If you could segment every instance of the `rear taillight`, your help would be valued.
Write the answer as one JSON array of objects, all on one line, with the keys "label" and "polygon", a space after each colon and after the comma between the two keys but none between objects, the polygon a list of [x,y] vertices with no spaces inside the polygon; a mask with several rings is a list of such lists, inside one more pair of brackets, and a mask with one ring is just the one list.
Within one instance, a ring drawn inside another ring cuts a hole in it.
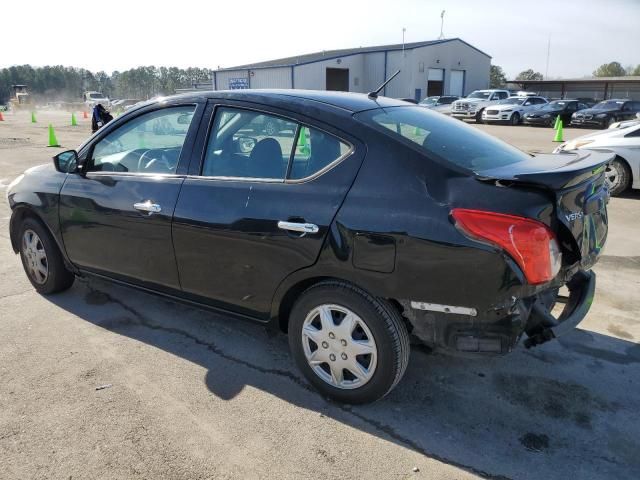
[{"label": "rear taillight", "polygon": [[553,232],[545,225],[537,221],[522,217],[490,212],[466,209],[453,209],[451,213],[458,227],[469,237],[492,244],[504,250],[513,258],[523,271],[526,278],[530,284],[539,284],[547,282],[553,279],[559,271],[561,266],[561,253]]}]

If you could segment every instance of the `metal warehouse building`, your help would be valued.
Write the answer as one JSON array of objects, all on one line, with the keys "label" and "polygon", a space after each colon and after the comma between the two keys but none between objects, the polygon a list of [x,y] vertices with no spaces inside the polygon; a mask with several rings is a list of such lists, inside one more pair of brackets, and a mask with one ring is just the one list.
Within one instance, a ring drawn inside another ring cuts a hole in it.
[{"label": "metal warehouse building", "polygon": [[458,38],[401,44],[327,51],[268,61],[213,71],[213,90],[253,88],[285,88],[347,91],[364,93],[374,90],[398,69],[402,71],[384,90],[383,94],[390,97],[420,99],[432,95],[465,95],[474,90],[488,87],[491,56]]}]

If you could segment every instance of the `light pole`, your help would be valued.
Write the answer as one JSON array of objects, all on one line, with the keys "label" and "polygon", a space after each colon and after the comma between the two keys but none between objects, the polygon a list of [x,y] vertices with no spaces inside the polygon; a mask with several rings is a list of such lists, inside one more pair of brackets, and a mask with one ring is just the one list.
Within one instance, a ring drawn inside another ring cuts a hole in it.
[{"label": "light pole", "polygon": [[438,39],[441,40],[445,38],[443,32],[443,26],[445,11],[444,9],[441,13],[441,28],[440,37],[439,35]]},{"label": "light pole", "polygon": [[403,27],[402,30],[402,48],[403,58],[405,54],[405,36],[406,28]]}]

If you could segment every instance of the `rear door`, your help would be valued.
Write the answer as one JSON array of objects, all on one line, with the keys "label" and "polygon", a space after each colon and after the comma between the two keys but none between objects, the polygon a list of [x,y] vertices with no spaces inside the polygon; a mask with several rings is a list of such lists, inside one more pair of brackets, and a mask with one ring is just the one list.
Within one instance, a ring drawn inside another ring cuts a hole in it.
[{"label": "rear door", "polygon": [[[270,310],[274,292],[282,280],[292,272],[311,265],[316,261],[330,225],[354,179],[363,157],[363,148],[356,140],[327,125],[311,124],[304,119],[284,112],[262,107],[246,107],[238,103],[209,105],[213,116],[209,133],[201,131],[198,138],[203,147],[192,173],[185,181],[174,213],[173,232],[177,263],[184,292],[217,307],[266,318]],[[275,118],[280,126],[277,132],[266,131],[260,126],[269,124]]]},{"label": "rear door", "polygon": [[89,150],[84,173],[69,175],[61,191],[59,214],[65,248],[70,259],[74,264],[86,270],[154,288],[180,289],[171,236],[171,219],[182,183],[198,121],[205,105],[191,104],[157,104],[142,110],[127,120],[108,125]]}]

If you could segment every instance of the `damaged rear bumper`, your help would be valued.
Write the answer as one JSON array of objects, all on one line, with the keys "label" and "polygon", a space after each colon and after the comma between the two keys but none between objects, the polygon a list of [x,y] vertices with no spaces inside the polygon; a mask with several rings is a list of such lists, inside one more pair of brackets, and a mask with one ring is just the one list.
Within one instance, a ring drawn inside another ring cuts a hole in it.
[{"label": "damaged rear bumper", "polygon": [[543,343],[571,331],[582,321],[589,311],[594,297],[596,282],[596,274],[592,271],[578,271],[566,285],[569,290],[569,297],[558,297],[557,300],[565,304],[564,308],[558,318],[552,317],[550,310],[541,302],[536,302],[532,307],[526,327],[527,338],[524,343],[525,347],[529,348]]},{"label": "damaged rear bumper", "polygon": [[[527,298],[517,299],[513,296],[511,301],[487,311],[419,302],[401,301],[405,316],[411,325],[413,338],[433,348],[455,352],[493,354],[505,354],[511,351],[526,332],[525,346],[529,348],[544,343],[572,330],[582,321],[589,311],[595,292],[595,274],[591,271],[578,270],[566,284],[570,294],[566,298],[558,295],[558,285]],[[556,319],[551,313],[556,303],[564,303],[564,309]]]}]

